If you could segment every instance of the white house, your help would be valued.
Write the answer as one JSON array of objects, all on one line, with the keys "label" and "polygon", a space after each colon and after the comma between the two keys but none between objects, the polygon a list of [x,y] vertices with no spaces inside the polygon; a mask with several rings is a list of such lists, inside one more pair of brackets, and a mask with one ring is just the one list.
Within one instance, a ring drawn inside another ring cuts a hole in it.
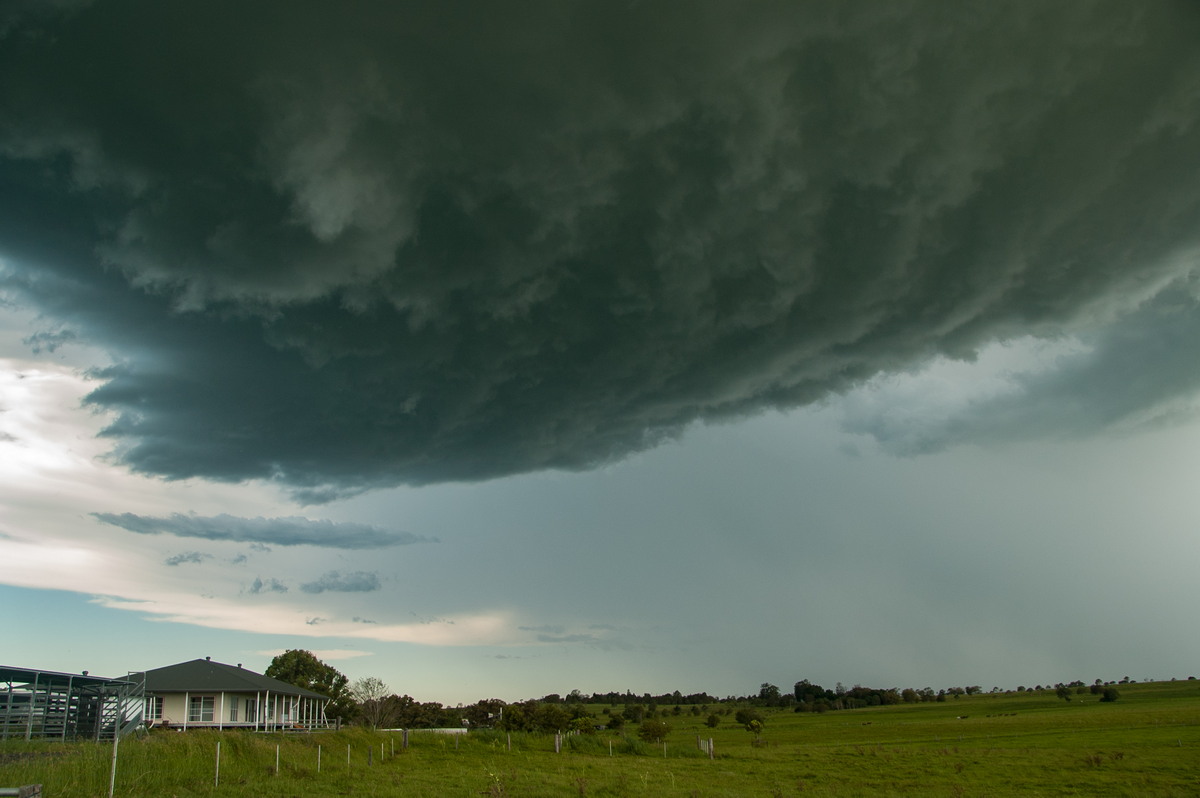
[{"label": "white house", "polygon": [[324,729],[333,725],[325,718],[325,708],[330,699],[324,695],[236,666],[216,662],[204,658],[150,670],[129,677],[145,681],[145,720],[148,725],[182,729],[197,728],[244,728],[265,731],[282,731]]}]

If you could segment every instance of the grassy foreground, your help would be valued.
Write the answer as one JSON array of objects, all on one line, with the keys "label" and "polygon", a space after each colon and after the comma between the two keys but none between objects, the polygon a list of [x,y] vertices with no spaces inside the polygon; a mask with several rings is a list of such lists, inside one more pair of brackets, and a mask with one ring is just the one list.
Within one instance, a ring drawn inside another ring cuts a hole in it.
[{"label": "grassy foreground", "polygon": [[[971,696],[945,702],[870,708],[815,715],[782,711],[769,715],[759,744],[728,715],[715,730],[690,713],[668,718],[672,728],[664,748],[614,733],[567,737],[556,754],[553,735],[512,734],[482,731],[459,738],[413,731],[404,750],[401,733],[349,730],[334,734],[286,737],[239,732],[157,733],[119,745],[116,796],[249,796],[311,798],[340,795],[367,796],[759,796],[1191,796],[1200,795],[1200,681],[1122,684],[1120,701],[1105,704],[1089,693],[1063,703],[1051,691]],[[112,745],[7,741],[0,743],[0,788],[41,782],[46,798],[90,798],[107,795]],[[696,738],[713,739],[715,759],[699,749]],[[221,744],[219,784],[216,773],[218,740]]]}]

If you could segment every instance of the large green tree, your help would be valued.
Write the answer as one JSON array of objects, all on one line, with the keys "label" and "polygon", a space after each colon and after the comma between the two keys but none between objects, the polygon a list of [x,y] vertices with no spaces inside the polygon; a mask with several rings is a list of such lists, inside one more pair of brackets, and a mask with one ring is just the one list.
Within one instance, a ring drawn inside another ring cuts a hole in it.
[{"label": "large green tree", "polygon": [[273,658],[265,672],[267,676],[325,695],[332,700],[326,708],[326,717],[344,722],[353,718],[357,708],[353,699],[349,694],[347,677],[306,650],[288,650]]}]

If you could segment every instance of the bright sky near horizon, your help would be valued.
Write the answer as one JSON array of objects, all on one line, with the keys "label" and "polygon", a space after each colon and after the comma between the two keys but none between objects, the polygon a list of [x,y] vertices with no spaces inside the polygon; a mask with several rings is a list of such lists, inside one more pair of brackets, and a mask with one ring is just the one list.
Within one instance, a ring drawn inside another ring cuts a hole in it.
[{"label": "bright sky near horizon", "polygon": [[352,678],[371,675],[420,700],[450,703],[593,691],[755,693],[762,682],[945,688],[1194,676],[1200,644],[1187,630],[1200,598],[1200,189],[1200,7],[1188,2],[961,3],[605,2],[485,3],[173,3],[58,0],[0,9],[0,602],[6,622],[0,664],[113,675],[206,656],[260,670],[282,649],[308,648]]}]

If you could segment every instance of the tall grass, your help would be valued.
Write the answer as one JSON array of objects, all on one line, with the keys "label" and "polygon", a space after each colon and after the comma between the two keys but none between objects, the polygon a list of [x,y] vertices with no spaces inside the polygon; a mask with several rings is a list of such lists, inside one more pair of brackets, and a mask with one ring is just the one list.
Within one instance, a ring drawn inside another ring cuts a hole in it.
[{"label": "tall grass", "polygon": [[[1200,792],[1200,683],[1182,682],[1122,686],[1122,698],[1114,704],[1099,704],[1089,694],[1064,703],[1049,693],[980,695],[942,702],[816,714],[770,713],[760,742],[730,719],[714,730],[692,716],[675,717],[666,747],[614,732],[566,737],[561,753],[555,753],[553,735],[477,731],[461,736],[412,732],[405,750],[402,734],[355,729],[310,736],[267,735],[250,732],[156,732],[120,743],[116,795],[132,797],[245,796],[316,798],[337,795],[398,796],[661,796],[665,797],[955,795],[1022,796],[1042,795],[1193,796]],[[112,745],[11,741],[0,742],[0,787],[40,782],[47,798],[92,798],[107,794]],[[696,744],[696,738],[714,739],[716,755],[712,761]],[[217,741],[221,744],[220,784],[214,785]]]}]

